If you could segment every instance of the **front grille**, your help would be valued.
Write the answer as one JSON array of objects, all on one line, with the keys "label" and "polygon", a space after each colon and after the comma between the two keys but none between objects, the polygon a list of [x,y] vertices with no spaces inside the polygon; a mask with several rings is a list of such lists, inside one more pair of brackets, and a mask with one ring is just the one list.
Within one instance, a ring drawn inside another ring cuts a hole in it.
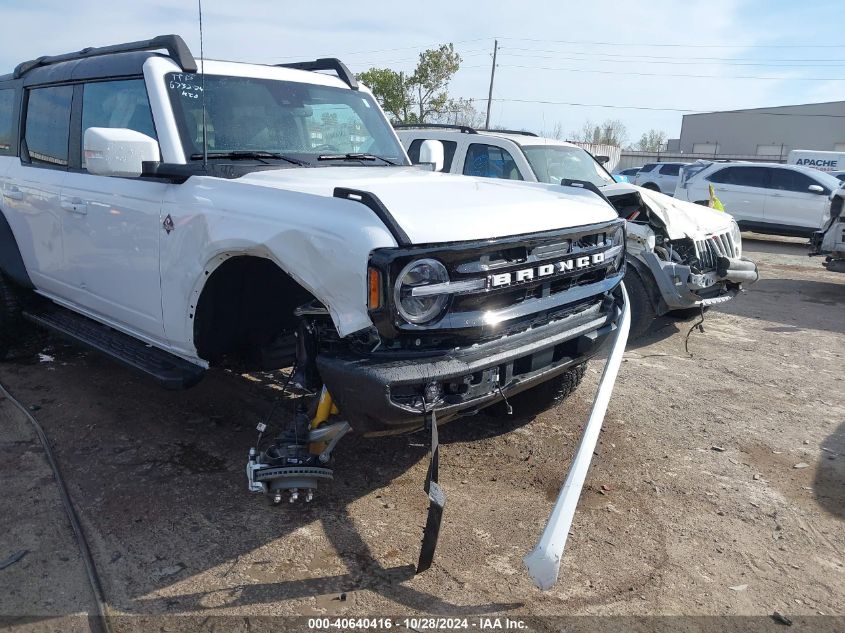
[{"label": "front grille", "polygon": [[718,258],[721,257],[733,258],[737,257],[737,250],[731,235],[730,231],[719,234],[714,234],[703,240],[698,240],[695,242],[696,256],[699,261],[699,267],[702,272],[716,269]]},{"label": "front grille", "polygon": [[[617,283],[621,275],[619,262],[610,249],[624,244],[623,223],[617,220],[602,224],[531,235],[427,248],[389,249],[375,252],[370,261],[390,270],[386,291],[392,289],[397,274],[409,262],[422,257],[438,259],[447,267],[451,284],[466,284],[466,289],[451,293],[448,306],[441,318],[429,324],[415,326],[405,323],[392,312],[370,313],[380,332],[390,338],[413,337],[415,347],[425,344],[426,336],[463,335],[475,340],[482,340],[517,331],[564,316],[592,302]],[[589,265],[567,269],[557,264],[589,257]],[[511,281],[498,285],[493,282],[494,277],[505,276]],[[610,251],[605,261],[593,261],[594,256],[600,257]],[[532,271],[532,278],[519,277],[528,270]],[[553,273],[548,273],[548,266],[555,266]]]}]

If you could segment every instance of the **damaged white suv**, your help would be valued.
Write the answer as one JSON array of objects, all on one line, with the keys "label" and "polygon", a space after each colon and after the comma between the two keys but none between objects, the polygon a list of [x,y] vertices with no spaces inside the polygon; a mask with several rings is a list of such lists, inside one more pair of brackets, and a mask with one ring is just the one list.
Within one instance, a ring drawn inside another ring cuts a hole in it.
[{"label": "damaged white suv", "polygon": [[428,173],[413,167],[375,99],[336,58],[278,66],[207,61],[203,73],[179,36],[162,36],[155,39],[33,60],[0,79],[0,333],[0,353],[14,341],[16,324],[24,318],[89,345],[175,389],[195,384],[207,368],[233,359],[269,370],[296,365],[295,383],[316,393],[324,386],[354,430],[373,435],[419,430],[433,410],[441,422],[471,413],[534,387],[531,399],[551,401],[580,383],[586,360],[597,353],[623,313],[624,224],[606,202],[579,188],[532,188]]},{"label": "damaged white suv", "polygon": [[591,154],[576,145],[522,131],[477,130],[464,126],[435,125],[399,126],[399,135],[413,162],[428,164],[437,171],[531,183],[548,183],[586,188],[611,203],[627,222],[628,271],[625,280],[631,303],[631,338],[643,335],[656,316],[672,311],[696,310],[732,299],[743,286],[757,280],[756,265],[742,257],[741,234],[731,215],[688,202],[674,199],[650,188],[617,182]]}]

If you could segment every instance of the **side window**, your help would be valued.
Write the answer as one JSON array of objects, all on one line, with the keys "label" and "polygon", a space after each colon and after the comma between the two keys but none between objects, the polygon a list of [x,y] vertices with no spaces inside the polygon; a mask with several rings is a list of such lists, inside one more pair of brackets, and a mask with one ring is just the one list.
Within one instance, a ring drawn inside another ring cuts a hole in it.
[{"label": "side window", "polygon": [[785,169],[772,169],[772,177],[770,187],[773,189],[797,192],[808,193],[809,186],[818,183],[805,174],[796,171]]},{"label": "side window", "polygon": [[[452,164],[457,147],[457,142],[440,140],[444,147],[444,166],[443,171],[447,173],[450,172]],[[412,163],[415,164],[419,163],[420,148],[424,140],[430,140],[428,139],[415,139],[411,144],[407,151]]]},{"label": "side window", "polygon": [[760,188],[766,188],[768,180],[767,168],[761,167],[726,167],[711,175],[708,179],[711,182],[722,184],[728,184]]},{"label": "side window", "polygon": [[523,180],[516,164],[509,152],[499,147],[485,144],[471,144],[467,151],[463,172],[466,175],[515,180]]},{"label": "side window", "polygon": [[45,164],[68,167],[68,147],[71,103],[73,90],[73,86],[65,85],[33,89],[29,91],[26,116],[25,140],[30,163]]},{"label": "side window", "polygon": [[662,175],[675,176],[679,175],[680,165],[676,164],[666,164],[661,167],[660,172]]},{"label": "side window", "polygon": [[7,89],[5,90],[0,90],[0,155],[7,155],[11,153],[14,130],[14,119],[15,89]]},{"label": "side window", "polygon": [[639,168],[639,173],[644,173],[652,171],[656,165],[657,164],[646,164]]},{"label": "side window", "polygon": [[[145,85],[142,79],[90,83],[83,87],[82,123],[82,143],[87,129],[93,127],[116,128],[127,128],[144,134],[153,138],[157,138]],[[85,165],[83,151],[82,164]]]}]

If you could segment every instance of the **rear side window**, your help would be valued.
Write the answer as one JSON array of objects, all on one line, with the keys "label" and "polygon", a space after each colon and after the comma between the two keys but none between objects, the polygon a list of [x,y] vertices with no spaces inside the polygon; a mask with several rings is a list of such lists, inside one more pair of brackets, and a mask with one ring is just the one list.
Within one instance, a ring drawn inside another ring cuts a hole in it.
[{"label": "rear side window", "polygon": [[[85,131],[91,127],[114,128],[127,128],[144,134],[153,138],[157,138],[145,85],[142,79],[90,83],[85,85],[83,91],[82,124],[82,134],[83,144]],[[85,165],[83,152],[82,165]]]},{"label": "rear side window", "polygon": [[[454,156],[456,152],[457,142],[441,140],[444,148],[444,165],[443,172],[450,172]],[[415,164],[419,163],[419,155],[422,142],[430,139],[415,139],[410,145],[407,151],[410,159]]]},{"label": "rear side window", "polygon": [[4,90],[0,90],[0,155],[7,155],[11,153],[12,143],[14,132],[14,115],[15,93],[15,89],[8,89]]},{"label": "rear side window", "polygon": [[657,164],[647,164],[642,166],[639,170],[640,173],[643,173],[652,171],[656,165]]},{"label": "rear side window", "polygon": [[770,187],[773,189],[797,192],[808,193],[808,189],[811,185],[820,184],[805,174],[796,171],[785,169],[772,169],[772,178]]},{"label": "rear side window", "polygon": [[663,175],[674,176],[678,176],[679,172],[681,166],[677,164],[665,164],[661,166],[660,173]]},{"label": "rear side window", "polygon": [[516,180],[523,180],[515,161],[509,152],[497,146],[482,144],[471,144],[468,149],[463,170],[464,175]]},{"label": "rear side window", "polygon": [[34,89],[29,92],[26,119],[25,140],[30,162],[66,167],[68,163],[68,145],[71,103],[73,87],[67,85]]},{"label": "rear side window", "polygon": [[726,167],[711,175],[708,179],[712,182],[722,184],[728,184],[760,188],[764,188],[768,186],[768,169],[764,167]]}]

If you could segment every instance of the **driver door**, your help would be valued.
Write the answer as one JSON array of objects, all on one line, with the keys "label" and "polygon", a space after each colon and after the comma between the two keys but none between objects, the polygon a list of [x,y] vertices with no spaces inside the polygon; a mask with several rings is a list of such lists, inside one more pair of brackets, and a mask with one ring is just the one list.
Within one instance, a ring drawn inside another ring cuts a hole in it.
[{"label": "driver door", "polygon": [[[70,148],[79,167],[68,172],[61,191],[62,205],[72,210],[63,215],[62,230],[66,270],[74,302],[106,320],[155,339],[164,340],[159,262],[159,240],[164,233],[160,211],[169,184],[133,178],[101,176],[87,173],[82,147],[78,146]],[[128,128],[157,138],[143,78],[116,81],[94,82],[75,86],[74,107],[76,125],[81,125],[80,140],[88,127]]]}]

